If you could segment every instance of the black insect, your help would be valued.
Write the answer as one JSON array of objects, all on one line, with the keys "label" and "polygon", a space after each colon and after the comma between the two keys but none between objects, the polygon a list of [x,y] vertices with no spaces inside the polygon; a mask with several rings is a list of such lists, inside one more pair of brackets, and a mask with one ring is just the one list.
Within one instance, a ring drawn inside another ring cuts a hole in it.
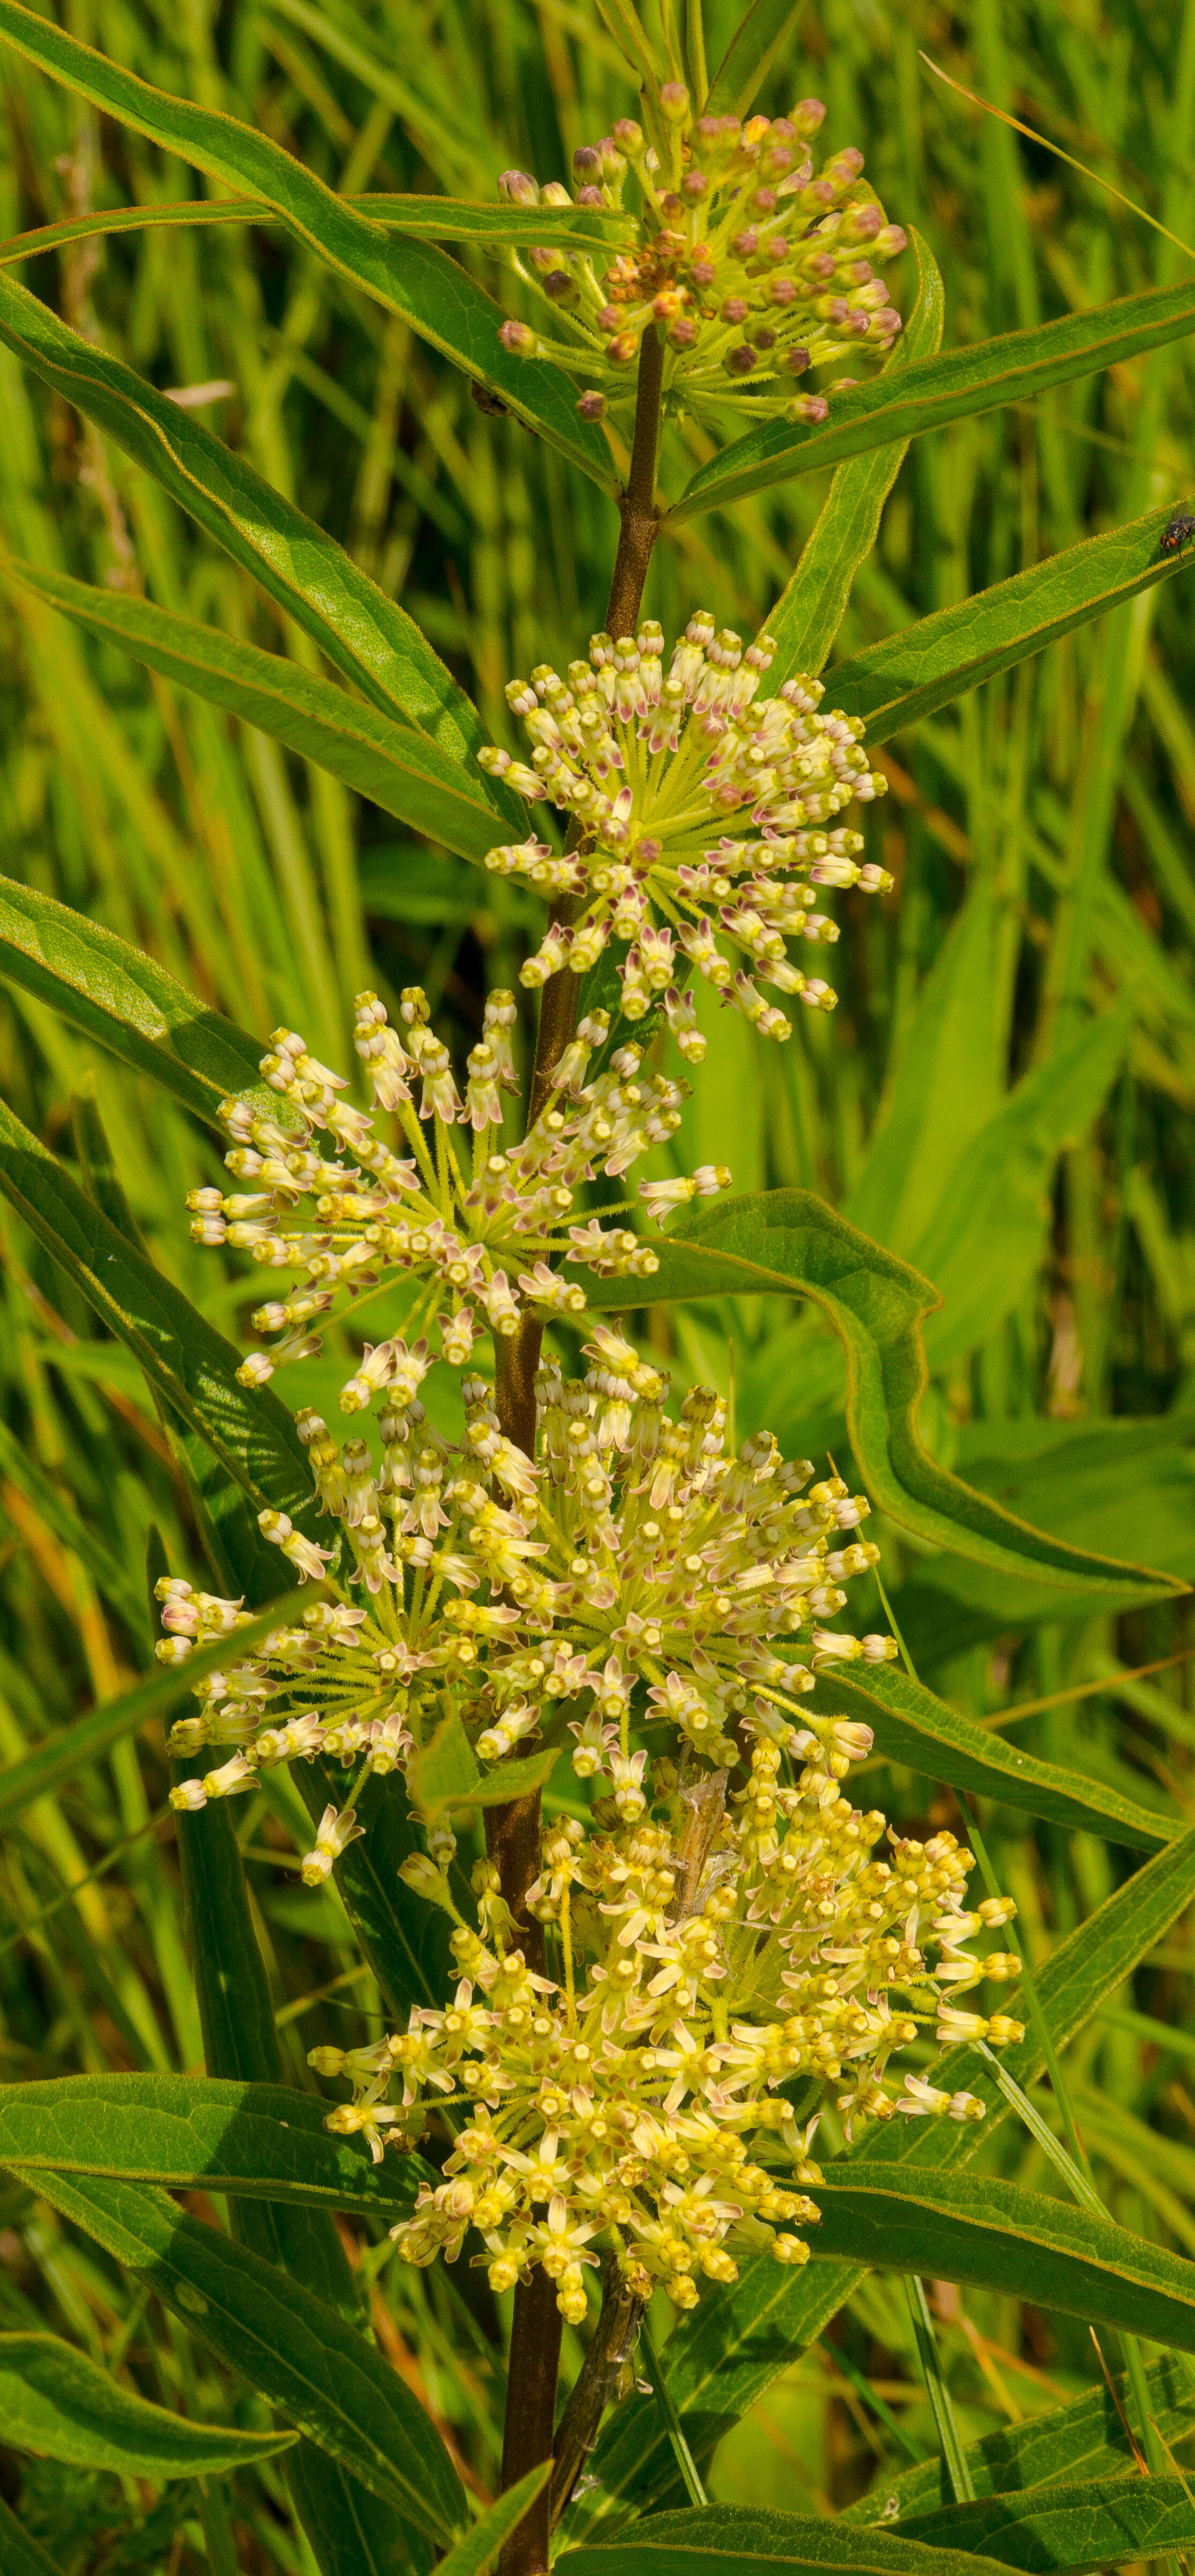
[{"label": "black insect", "polygon": [[1175,514],[1163,532],[1160,542],[1160,550],[1165,556],[1177,552],[1195,536],[1195,516],[1185,510]]}]

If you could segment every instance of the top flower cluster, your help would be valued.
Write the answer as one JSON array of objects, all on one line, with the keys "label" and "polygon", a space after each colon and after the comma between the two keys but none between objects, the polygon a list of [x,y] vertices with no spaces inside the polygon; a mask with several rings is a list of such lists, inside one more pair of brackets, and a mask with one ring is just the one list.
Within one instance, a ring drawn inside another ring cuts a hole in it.
[{"label": "top flower cluster", "polygon": [[583,418],[596,419],[633,396],[629,375],[645,330],[656,324],[666,331],[668,389],[690,410],[739,404],[814,423],[827,417],[825,394],[792,395],[789,380],[850,351],[886,356],[902,324],[877,267],[905,248],[906,234],[891,223],[862,176],[863,155],[850,147],[827,158],[817,175],[807,147],[827,112],[819,100],[805,99],[782,118],[694,115],[685,86],[672,81],[660,91],[662,152],[649,145],[638,123],[621,118],[608,136],[574,153],[575,193],[514,170],[502,174],[498,186],[514,204],[622,209],[624,180],[633,169],[641,199],[635,238],[601,273],[589,254],[536,249],[515,270],[552,308],[551,335],[511,319],[501,336],[513,353],[551,361],[586,381],[577,406]]}]

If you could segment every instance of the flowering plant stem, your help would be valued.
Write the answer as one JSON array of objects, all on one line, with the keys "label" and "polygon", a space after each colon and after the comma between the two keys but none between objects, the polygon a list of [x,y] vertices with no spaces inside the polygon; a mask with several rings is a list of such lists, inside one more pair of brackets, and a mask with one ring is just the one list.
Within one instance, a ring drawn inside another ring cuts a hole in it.
[{"label": "flowering plant stem", "polygon": [[[552,2453],[562,2323],[551,2279],[538,2267],[515,2289],[501,2477],[504,2492]],[[615,638],[634,632],[659,522],[654,500],[664,357],[663,335],[653,328],[645,332],[640,351],[633,450],[607,612],[607,629]],[[543,1973],[543,1930],[525,1915],[524,1899],[540,1868],[540,1796],[538,1792],[487,1812],[487,1849],[499,1871],[501,1893],[526,1934],[524,1946],[530,1970]],[[609,2390],[600,2370],[596,2368],[569,2432],[554,2486],[544,2487],[500,2554],[501,2576],[538,2576],[547,2569],[553,2493],[561,2512],[581,2464],[580,2448],[565,2487],[564,2468],[586,2413],[582,2450],[591,2436],[587,2406],[603,2382],[594,2430]],[[535,1447],[535,1377],[542,1341],[543,1321],[528,1314],[508,1342],[497,1341],[496,1402],[502,1432],[531,1458]],[[550,978],[543,989],[529,1107],[529,1125],[533,1125],[551,1091],[553,1073],[576,1027],[579,979],[566,967]],[[553,917],[566,918],[566,907],[559,906]]]}]

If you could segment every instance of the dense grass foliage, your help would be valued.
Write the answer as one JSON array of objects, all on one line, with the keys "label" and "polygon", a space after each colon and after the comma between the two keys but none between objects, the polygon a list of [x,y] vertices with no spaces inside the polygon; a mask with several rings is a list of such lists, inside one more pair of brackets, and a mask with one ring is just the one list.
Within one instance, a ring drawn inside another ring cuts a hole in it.
[{"label": "dense grass foliage", "polygon": [[[989,2078],[989,2128],[971,2161],[901,2207],[928,2306],[880,2267],[882,2184],[841,2186],[805,2327],[679,2330],[661,2294],[650,2318],[668,2402],[643,2393],[603,2439],[604,2493],[647,2505],[642,2565],[685,2566],[672,2412],[712,2500],[752,2508],[708,2565],[868,2565],[869,2531],[897,2495],[905,2566],[1160,2564],[1192,2535],[1181,2469],[1195,2408],[1186,2284],[1195,2250],[1195,2049],[1192,2002],[1195,1501],[1195,553],[1129,596],[1191,480],[1195,342],[1183,338],[912,438],[835,635],[826,702],[870,709],[915,684],[898,644],[914,621],[951,611],[949,667],[969,651],[965,602],[1154,512],[1134,559],[1101,556],[1071,631],[1056,587],[1039,651],[884,733],[867,853],[897,880],[892,899],[840,898],[834,1018],[806,1011],[781,1049],[697,996],[709,1053],[679,1134],[652,1175],[729,1163],[738,1193],[804,1191],[827,1203],[825,1242],[774,1232],[762,1281],[690,1262],[634,1322],[653,1361],[731,1397],[738,1439],[762,1427],[873,1492],[883,1587],[915,1673],[885,1678],[863,1795],[917,1834],[978,1828],[1008,1889],[1066,2078],[1044,2083],[1036,2018],[1011,2070],[1037,2120]],[[384,1948],[363,1959],[338,1886],[302,1889],[295,1857],[311,1836],[297,1769],[220,1812],[183,1888],[162,1731],[183,1697],[154,1664],[145,1565],[205,1576],[202,1531],[242,1546],[197,1421],[180,1439],[165,1385],[96,1310],[93,1275],[134,1305],[145,1262],[242,1350],[260,1287],[243,1262],[190,1242],[185,1192],[221,1173],[201,1094],[247,1078],[220,1061],[156,1085],[22,966],[22,914],[0,898],[0,1092],[104,1222],[88,1279],[50,1254],[32,1183],[0,1216],[0,2154],[0,2364],[23,2394],[0,2408],[0,2567],[101,2576],[431,2567],[457,2495],[497,2497],[509,2308],[467,2264],[414,2271],[319,2127],[310,2048],[366,2044],[384,2026]],[[3,874],[131,944],[256,1040],[283,1022],[332,1065],[352,1064],[352,994],[422,983],[458,1056],[542,933],[540,908],[231,713],[128,657],[100,612],[146,601],[342,682],[311,633],[154,476],[15,354],[0,346],[0,544],[0,690]],[[375,301],[274,224],[237,222],[80,238],[0,270],[0,327],[10,279],[215,432],[411,614],[480,711],[486,738],[518,748],[503,685],[543,659],[564,669],[602,620],[618,525],[613,501]],[[760,92],[769,113],[816,92],[830,149],[857,143],[889,215],[926,239],[944,278],[946,352],[1192,279],[1194,260],[1101,188],[1104,180],[1195,241],[1195,0],[1164,10],[1111,0],[810,0]],[[636,100],[613,34],[589,0],[69,1],[67,29],[165,92],[256,126],[347,197],[377,190],[488,199],[510,164],[555,179]],[[227,193],[4,46],[2,234],[97,210]],[[831,466],[682,518],[653,557],[644,605],[671,637],[699,604],[749,636],[782,593],[830,490]],[[267,2345],[283,2272],[373,2329],[348,2398],[334,2352],[310,2401],[194,2317],[229,2259],[202,2221],[233,2229]],[[186,2230],[134,2172],[140,2124],[185,2117],[149,2080],[207,2075],[274,2087],[243,2133],[205,2137],[200,2171],[163,2130],[144,2172],[185,2191]],[[1062,2294],[1077,2213],[1055,2156],[1079,2142],[1103,2210],[1086,2305]],[[81,2127],[71,2175],[40,2167],[19,2109],[25,2086],[57,2085]],[[846,1322],[783,1283],[834,1284],[836,1210],[881,1248]],[[267,2143],[285,2084],[329,2202],[291,2209]],[[919,1454],[889,1436],[915,1395],[916,1345],[887,1254],[933,1283]],[[942,1543],[952,1473],[1032,1529],[960,1553]],[[32,2336],[75,2347],[72,2434],[38,2390]],[[1098,2520],[1100,2482],[1130,2470],[1138,2443],[1157,2487],[1132,2524]],[[1018,2556],[1009,2500],[1043,2479],[1058,2483],[1043,2556]],[[333,1408],[350,1346],[278,1379],[284,1404]],[[1086,176],[942,87],[922,53],[1083,163]],[[667,432],[660,479],[671,496],[716,450],[695,426]],[[217,1953],[229,2013],[223,2055],[191,1974],[196,1942]],[[1174,2334],[1164,2356],[1124,2284],[1130,2235]],[[808,2562],[762,2516],[849,2517]],[[393,2537],[419,2483],[420,2407],[443,2439],[406,2540]],[[496,256],[465,242],[453,256],[519,306]],[[283,1585],[266,1550],[238,1583],[260,1607]],[[61,576],[94,586],[89,631],[63,614]],[[1049,1540],[1086,1552],[1071,1593],[1050,1577]],[[739,13],[710,0],[706,50],[718,61]],[[412,1899],[406,1936],[433,1977],[440,1958]],[[1004,2269],[973,2249],[989,2223],[1019,2249]],[[889,1411],[846,1398],[883,1361]],[[1038,616],[1033,589],[1010,595],[1006,641]],[[586,2576],[611,2536],[577,2520]],[[906,314],[917,290],[911,249],[892,272]],[[858,1626],[888,1625],[870,1577]],[[579,2368],[586,2331],[566,2328],[565,2378]],[[104,2085],[139,2076],[135,2118]],[[1116,2319],[1147,2338],[1125,2364]]]}]

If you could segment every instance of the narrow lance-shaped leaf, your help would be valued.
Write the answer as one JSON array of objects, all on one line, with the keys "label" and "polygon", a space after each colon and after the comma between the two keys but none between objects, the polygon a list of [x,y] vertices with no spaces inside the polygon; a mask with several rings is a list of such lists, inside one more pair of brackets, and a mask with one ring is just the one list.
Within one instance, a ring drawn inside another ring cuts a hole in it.
[{"label": "narrow lance-shaped leaf", "polygon": [[985,2552],[1007,2568],[1071,2570],[1074,2576],[1100,2576],[1100,2572],[1128,2561],[1159,2561],[1195,2542],[1195,2493],[1181,2476],[1131,2474],[1112,2479],[1057,2486],[1043,2494],[1030,2493],[977,2499],[916,2518],[907,2528],[908,2537],[940,2551]]},{"label": "narrow lance-shaped leaf", "polygon": [[230,1093],[245,1096],[261,1111],[277,1117],[284,1107],[259,1077],[262,1042],[199,1001],[157,962],[96,922],[36,889],[0,877],[0,976],[46,1003],[82,1035],[171,1093],[182,1105],[214,1126],[219,1102]]},{"label": "narrow lance-shaped leaf", "polygon": [[289,2449],[298,2437],[289,2431],[250,2432],[189,2421],[117,2384],[92,2358],[53,2334],[16,2332],[0,2334],[0,2416],[7,2445],[61,2462],[160,2482],[176,2478],[226,2473]]},{"label": "narrow lance-shaped leaf", "polygon": [[[774,692],[795,672],[821,672],[845,614],[854,578],[876,543],[882,511],[907,452],[907,439],[840,465],[792,577],[767,618],[767,631],[777,647],[768,687]],[[891,384],[909,366],[938,352],[943,329],[944,293],[941,276],[928,245],[916,232],[910,236],[919,271],[916,305],[887,365],[884,380]],[[837,704],[838,673],[832,683]]]},{"label": "narrow lance-shaped leaf", "polygon": [[39,2194],[144,2281],[188,2330],[199,2335],[222,2360],[416,2530],[442,2542],[465,2523],[464,2495],[437,2431],[397,2374],[366,2339],[332,2307],[247,2248],[179,2210],[166,2193],[130,2185],[41,2173],[36,2184]]},{"label": "narrow lance-shaped leaf", "polygon": [[497,821],[479,766],[467,769],[414,727],[403,725],[287,657],[266,652],[211,627],[127,594],[103,590],[30,564],[8,562],[7,576],[67,615],[87,631],[118,646],[146,666],[256,726],[289,749],[309,759],[405,823],[462,856],[480,861],[494,844]]},{"label": "narrow lance-shaped leaf", "polygon": [[[437,242],[464,242],[495,249],[539,247],[611,253],[633,234],[633,218],[611,210],[544,205],[541,209],[439,196],[376,193],[345,196],[342,201],[387,230]],[[165,201],[153,204],[103,208],[67,217],[0,242],[0,268],[85,239],[153,229],[240,225],[264,226],[274,219],[272,210],[257,197]]]},{"label": "narrow lance-shaped leaf", "polygon": [[894,381],[885,373],[834,398],[831,417],[819,428],[776,421],[752,430],[700,468],[670,515],[675,522],[712,507],[723,507],[790,478],[988,410],[1029,400],[1055,385],[1075,380],[1186,336],[1195,328],[1195,281],[1177,287],[1147,290],[1094,309],[923,360]]},{"label": "narrow lance-shaped leaf", "polygon": [[1162,558],[1158,545],[1172,512],[1168,503],[1116,529],[1085,540],[972,597],[930,615],[837,665],[832,676],[835,703],[866,721],[869,742],[887,739],[1039,651],[1071,630],[1114,609],[1141,592],[1189,568],[1185,557]]},{"label": "narrow lance-shaped leaf", "polygon": [[571,2576],[826,2576],[826,2571],[841,2571],[841,2576],[997,2576],[999,2562],[986,2556],[940,2551],[886,2530],[844,2530],[833,2520],[806,2520],[785,2512],[746,2505],[707,2504],[688,2511],[650,2516],[611,2544],[584,2546],[561,2560]]},{"label": "narrow lance-shaped leaf", "polygon": [[248,2199],[373,2214],[390,2222],[410,2216],[421,2183],[440,2179],[416,2154],[391,2155],[376,2166],[363,2142],[335,2137],[323,2126],[328,2104],[313,2094],[294,2092],[278,2082],[154,2074],[102,2074],[0,2087],[0,2164],[155,2185],[168,2190],[205,2189]]},{"label": "narrow lance-shaped leaf", "polygon": [[[941,1302],[931,1285],[808,1191],[780,1190],[744,1196],[677,1221],[660,1245],[658,1272],[635,1285],[637,1303],[775,1293],[808,1297],[826,1315],[843,1342],[848,1362],[848,1420],[856,1458],[874,1503],[906,1527],[941,1548],[1072,1593],[1106,1593],[1111,1582],[1160,1593],[1183,1588],[1166,1576],[1067,1546],[1033,1529],[932,1462],[916,1431],[917,1411],[927,1378],[921,1326]],[[586,1291],[592,1308],[626,1306],[625,1284],[598,1280]]]},{"label": "narrow lance-shaped leaf", "polygon": [[0,1102],[0,1189],[101,1319],[138,1358],[153,1389],[190,1429],[199,1433],[257,1510],[268,1506],[295,1514],[307,1510],[312,1498],[306,1459],[292,1420],[270,1388],[247,1391],[236,1383],[237,1353],[176,1288],[145,1261],[4,1104]]},{"label": "narrow lance-shaped leaf", "polygon": [[[47,383],[130,455],[311,637],[372,704],[427,733],[446,757],[455,757],[472,777],[475,751],[485,736],[480,716],[410,617],[361,571],[348,553],[204,426],[197,416],[158,392],[119,359],[80,337],[13,278],[0,274],[0,339]],[[516,821],[520,809],[509,796],[490,791],[494,814]]]},{"label": "narrow lance-shaped leaf", "polygon": [[497,391],[510,410],[607,491],[615,489],[605,438],[578,419],[571,389],[554,368],[528,365],[506,351],[499,337],[503,314],[484,289],[435,245],[394,236],[327,187],[316,174],[263,133],[222,113],[156,88],[12,0],[0,0],[0,38],[94,106],[239,193],[259,196],[293,235],[329,266],[399,317],[468,375]]},{"label": "narrow lance-shaped leaf", "polygon": [[805,0],[754,0],[734,32],[711,82],[704,112],[710,115],[730,115],[745,118],[759,89],[800,20]]}]

